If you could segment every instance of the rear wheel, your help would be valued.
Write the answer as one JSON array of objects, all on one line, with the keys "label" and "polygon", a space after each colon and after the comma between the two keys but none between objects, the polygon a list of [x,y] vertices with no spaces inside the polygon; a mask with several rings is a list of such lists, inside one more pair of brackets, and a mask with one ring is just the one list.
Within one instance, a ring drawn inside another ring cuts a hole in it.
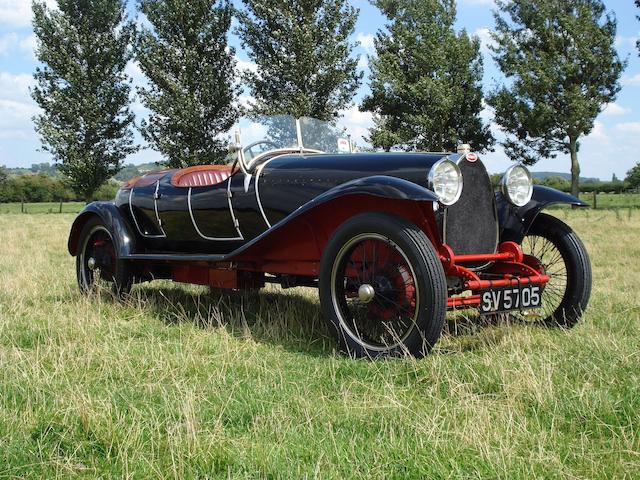
[{"label": "rear wheel", "polygon": [[107,291],[119,297],[127,294],[130,290],[132,283],[132,275],[127,263],[118,258],[116,245],[110,232],[98,217],[88,220],[81,231],[76,258],[76,269],[78,285],[82,293],[88,294],[94,292]]},{"label": "rear wheel", "polygon": [[525,319],[534,318],[548,325],[569,328],[575,325],[586,308],[589,300],[592,282],[591,267],[587,251],[576,233],[567,225],[558,218],[545,214],[539,214],[522,243],[523,252],[536,258],[550,279],[543,292],[541,308],[520,314]]},{"label": "rear wheel", "polygon": [[372,357],[409,354],[419,356],[426,354],[439,339],[446,314],[447,289],[445,275],[440,261],[431,243],[422,231],[407,222],[382,214],[363,214],[350,220],[338,228],[326,247],[321,260],[320,279],[320,299],[324,315],[335,331],[341,347],[349,354],[356,357]]}]

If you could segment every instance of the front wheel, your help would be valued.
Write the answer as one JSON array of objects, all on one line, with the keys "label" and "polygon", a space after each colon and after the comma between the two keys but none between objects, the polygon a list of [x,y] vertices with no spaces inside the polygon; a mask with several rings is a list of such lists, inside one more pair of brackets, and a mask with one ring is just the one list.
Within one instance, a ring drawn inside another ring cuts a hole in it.
[{"label": "front wheel", "polygon": [[78,285],[82,293],[87,294],[94,292],[108,291],[118,298],[126,295],[130,290],[133,278],[128,264],[118,257],[116,246],[111,233],[98,217],[88,220],[81,231],[76,258],[76,269]]},{"label": "front wheel", "polygon": [[533,316],[547,325],[568,328],[573,327],[580,318],[589,301],[592,283],[592,275],[590,262],[588,254],[583,244],[575,232],[567,225],[558,218],[545,214],[539,214],[522,242],[522,249],[525,254],[536,258],[544,271],[551,278],[542,295],[542,305],[540,309],[522,314],[528,317]]},{"label": "front wheel", "polygon": [[446,279],[442,265],[430,241],[421,230],[405,221],[383,214],[361,214],[344,223],[334,234],[324,250],[321,261],[319,291],[323,313],[335,332],[342,349],[352,356],[373,358],[381,356],[394,356],[408,354],[419,357],[425,355],[435,344],[440,337],[446,313],[447,297]]}]

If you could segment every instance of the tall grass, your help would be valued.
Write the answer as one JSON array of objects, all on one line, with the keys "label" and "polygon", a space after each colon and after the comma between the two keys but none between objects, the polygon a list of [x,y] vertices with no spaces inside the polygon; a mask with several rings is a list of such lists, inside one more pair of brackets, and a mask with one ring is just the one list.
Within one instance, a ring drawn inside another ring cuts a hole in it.
[{"label": "tall grass", "polygon": [[66,253],[66,237],[73,215],[0,215],[0,478],[100,477],[123,478],[535,478],[636,478],[640,469],[640,304],[637,285],[640,281],[640,214],[623,212],[556,211],[580,233],[590,251],[594,269],[593,299],[583,321],[569,332],[528,325],[481,325],[472,319],[452,318],[443,339],[432,354],[423,360],[354,361],[338,355],[321,318],[314,290],[270,288],[257,294],[227,294],[164,282],[138,286],[129,302],[118,304],[105,297],[81,298],[75,287],[73,259]]}]

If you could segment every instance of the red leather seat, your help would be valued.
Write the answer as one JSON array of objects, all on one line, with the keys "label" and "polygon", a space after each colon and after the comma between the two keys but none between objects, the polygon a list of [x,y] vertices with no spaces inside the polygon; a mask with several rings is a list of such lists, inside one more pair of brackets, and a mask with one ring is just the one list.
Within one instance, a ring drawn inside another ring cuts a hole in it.
[{"label": "red leather seat", "polygon": [[204,165],[185,168],[177,171],[173,176],[171,180],[172,185],[176,187],[192,187],[213,186],[221,183],[228,179],[232,174],[232,170],[231,166],[221,165]]}]

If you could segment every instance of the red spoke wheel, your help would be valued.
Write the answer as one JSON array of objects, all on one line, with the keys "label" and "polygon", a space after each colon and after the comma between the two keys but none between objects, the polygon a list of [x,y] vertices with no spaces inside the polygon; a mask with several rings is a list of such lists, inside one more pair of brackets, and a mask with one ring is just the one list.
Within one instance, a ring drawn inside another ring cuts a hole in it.
[{"label": "red spoke wheel", "polygon": [[546,214],[539,214],[522,243],[523,252],[536,258],[544,271],[550,278],[542,294],[542,304],[539,309],[513,314],[524,320],[534,320],[553,326],[572,327],[579,320],[589,301],[592,281],[590,261],[586,250],[580,239],[570,227],[557,218]]},{"label": "red spoke wheel", "polygon": [[336,332],[342,348],[353,356],[368,357],[409,354],[420,356],[428,352],[439,338],[446,311],[446,282],[442,266],[429,240],[423,232],[409,223],[381,214],[364,214],[349,220],[336,231],[326,248],[321,262],[320,295],[324,314]]},{"label": "red spoke wheel", "polygon": [[93,292],[107,291],[117,296],[121,296],[127,294],[131,288],[132,278],[130,271],[126,263],[119,259],[115,243],[110,232],[98,218],[93,218],[86,223],[80,235],[76,260],[77,281],[81,291],[86,294]]}]

